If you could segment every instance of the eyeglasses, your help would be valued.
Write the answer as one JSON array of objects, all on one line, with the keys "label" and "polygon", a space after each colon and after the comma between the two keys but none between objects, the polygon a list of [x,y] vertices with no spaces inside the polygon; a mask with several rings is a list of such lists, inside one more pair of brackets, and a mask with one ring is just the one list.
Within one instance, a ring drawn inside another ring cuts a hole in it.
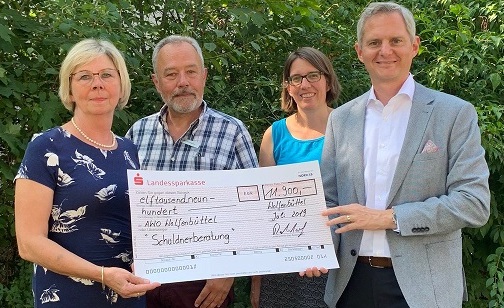
[{"label": "eyeglasses", "polygon": [[77,83],[83,85],[87,85],[91,84],[94,79],[94,76],[98,76],[103,83],[109,83],[119,79],[120,75],[118,71],[114,69],[104,69],[96,73],[90,72],[92,71],[85,70],[70,74],[70,77],[74,77]]},{"label": "eyeglasses", "polygon": [[309,82],[311,83],[316,82],[320,80],[323,73],[319,71],[314,71],[304,75],[300,75],[298,74],[287,77],[287,81],[289,85],[296,86],[300,85],[302,82],[303,78],[304,78]]}]

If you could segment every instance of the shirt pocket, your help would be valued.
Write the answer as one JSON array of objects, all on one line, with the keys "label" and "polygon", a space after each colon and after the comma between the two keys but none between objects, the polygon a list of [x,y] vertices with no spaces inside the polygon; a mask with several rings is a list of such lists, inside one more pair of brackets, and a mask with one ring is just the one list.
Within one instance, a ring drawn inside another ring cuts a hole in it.
[{"label": "shirt pocket", "polygon": [[194,160],[195,170],[218,170],[217,167],[217,160],[214,156],[207,152],[203,152],[199,151],[194,157]]}]

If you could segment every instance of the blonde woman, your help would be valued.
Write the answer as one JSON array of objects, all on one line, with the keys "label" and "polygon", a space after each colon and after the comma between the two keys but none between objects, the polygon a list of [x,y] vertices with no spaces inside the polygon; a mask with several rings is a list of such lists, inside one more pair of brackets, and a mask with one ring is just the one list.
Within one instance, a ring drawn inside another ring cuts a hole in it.
[{"label": "blonde woman", "polygon": [[15,203],[15,226],[20,257],[34,263],[33,281],[34,307],[145,307],[145,291],[158,287],[159,283],[152,283],[131,273],[132,250],[129,203],[128,199],[126,170],[139,168],[137,149],[129,140],[118,137],[111,131],[114,109],[124,107],[128,101],[131,87],[125,63],[121,54],[109,41],[86,39],[73,46],[61,66],[59,95],[65,107],[73,113],[71,120],[65,124],[35,135],[28,146],[16,178]]}]

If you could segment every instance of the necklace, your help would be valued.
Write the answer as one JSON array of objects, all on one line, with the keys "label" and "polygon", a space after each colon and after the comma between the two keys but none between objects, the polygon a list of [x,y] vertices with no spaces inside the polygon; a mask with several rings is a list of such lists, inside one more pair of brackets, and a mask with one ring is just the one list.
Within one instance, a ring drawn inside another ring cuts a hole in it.
[{"label": "necklace", "polygon": [[98,142],[92,139],[85,134],[76,124],[73,117],[72,116],[71,121],[73,125],[80,134],[87,140],[95,145],[96,145],[103,148],[111,148],[115,146],[116,144],[116,139],[112,131],[110,131],[111,135],[112,135],[113,141],[111,145],[106,145]]}]

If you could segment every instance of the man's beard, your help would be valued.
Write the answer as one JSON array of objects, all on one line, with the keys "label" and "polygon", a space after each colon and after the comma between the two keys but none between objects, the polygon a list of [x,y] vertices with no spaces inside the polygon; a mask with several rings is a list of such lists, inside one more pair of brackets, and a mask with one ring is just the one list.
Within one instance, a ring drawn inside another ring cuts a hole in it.
[{"label": "man's beard", "polygon": [[[162,96],[162,98],[166,105],[173,110],[178,113],[189,113],[199,108],[202,102],[202,100],[197,98],[197,97],[194,93],[190,93],[194,95],[192,98],[186,97],[182,98],[180,97],[176,97],[177,94],[175,94],[170,97],[166,97]],[[181,100],[183,102],[179,103],[178,104],[177,100]]]}]

